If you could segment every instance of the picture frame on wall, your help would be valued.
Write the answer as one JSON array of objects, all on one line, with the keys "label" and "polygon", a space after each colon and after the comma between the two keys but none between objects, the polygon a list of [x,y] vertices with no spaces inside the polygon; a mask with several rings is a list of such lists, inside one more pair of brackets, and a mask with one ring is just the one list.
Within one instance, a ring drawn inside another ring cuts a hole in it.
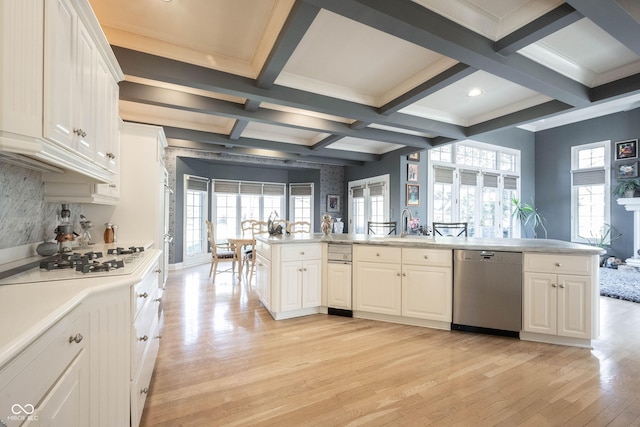
[{"label": "picture frame on wall", "polygon": [[620,163],[615,165],[616,178],[620,179],[629,178],[638,178],[638,161],[628,162]]},{"label": "picture frame on wall", "polygon": [[419,165],[417,164],[407,164],[407,181],[418,181],[418,175]]},{"label": "picture frame on wall", "polygon": [[615,143],[615,160],[619,160],[638,159],[638,142],[637,138],[632,140],[620,141]]},{"label": "picture frame on wall", "polygon": [[406,206],[419,206],[420,202],[420,184],[406,184]]},{"label": "picture frame on wall", "polygon": [[338,195],[327,195],[327,212],[332,213],[336,213],[340,212],[340,196]]},{"label": "picture frame on wall", "polygon": [[407,157],[407,160],[414,161],[420,161],[420,152],[416,152],[411,154],[410,153]]}]

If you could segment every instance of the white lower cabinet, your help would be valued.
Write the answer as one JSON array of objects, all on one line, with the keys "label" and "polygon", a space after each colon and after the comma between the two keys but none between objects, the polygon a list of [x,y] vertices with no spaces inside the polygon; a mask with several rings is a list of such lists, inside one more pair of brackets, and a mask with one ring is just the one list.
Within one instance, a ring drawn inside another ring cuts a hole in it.
[{"label": "white lower cabinet", "polygon": [[8,364],[0,369],[0,410],[1,418],[8,427],[24,425],[41,425],[81,427],[89,425],[90,404],[89,384],[90,376],[88,366],[87,319],[84,307],[79,306],[55,324]]},{"label": "white lower cabinet", "polygon": [[367,313],[396,316],[388,319],[402,322],[415,323],[444,329],[448,329],[452,320],[452,250],[387,247],[360,245],[354,245],[354,309],[357,316],[367,316]]},{"label": "white lower cabinet", "polygon": [[327,268],[327,307],[349,310],[352,310],[352,265],[343,263],[328,263]]},{"label": "white lower cabinet", "polygon": [[[273,245],[270,252],[271,258],[268,270],[270,274],[263,277],[269,277],[269,305],[267,309],[276,320],[311,314],[320,312],[320,308],[322,304],[322,266],[323,260],[321,243],[307,243],[303,244]],[[267,291],[266,279],[263,283],[264,291],[258,291],[266,296]],[[257,254],[261,254],[260,248]]]},{"label": "white lower cabinet", "polygon": [[269,310],[271,305],[271,290],[270,286],[271,266],[271,262],[261,254],[258,254],[256,259],[255,270],[254,274],[256,279],[256,290],[260,300],[265,307]]},{"label": "white lower cabinet", "polygon": [[402,311],[401,284],[401,266],[392,264],[365,262],[356,262],[355,267],[354,308],[356,310],[374,313],[394,315],[401,315]]},{"label": "white lower cabinet", "polygon": [[594,268],[592,264],[597,263],[588,256],[551,255],[543,254],[524,254],[523,313],[523,331],[530,333],[589,340],[598,336],[592,324],[593,298],[593,283],[592,272]]}]

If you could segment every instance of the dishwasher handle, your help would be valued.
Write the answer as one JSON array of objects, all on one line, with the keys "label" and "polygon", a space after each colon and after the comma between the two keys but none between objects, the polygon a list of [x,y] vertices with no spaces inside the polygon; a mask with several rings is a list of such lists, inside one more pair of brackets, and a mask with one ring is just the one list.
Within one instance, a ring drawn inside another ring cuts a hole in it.
[{"label": "dishwasher handle", "polygon": [[485,259],[489,259],[495,256],[495,253],[492,251],[484,251],[484,250],[480,252],[480,256]]}]

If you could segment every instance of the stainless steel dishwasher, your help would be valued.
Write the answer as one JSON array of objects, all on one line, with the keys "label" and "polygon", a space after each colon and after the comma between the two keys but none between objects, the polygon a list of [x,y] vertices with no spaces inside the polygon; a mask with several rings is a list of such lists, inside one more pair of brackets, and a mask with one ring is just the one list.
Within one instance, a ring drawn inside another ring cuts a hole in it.
[{"label": "stainless steel dishwasher", "polygon": [[469,250],[454,250],[453,318],[452,329],[518,337],[522,322],[522,254],[515,252]]}]

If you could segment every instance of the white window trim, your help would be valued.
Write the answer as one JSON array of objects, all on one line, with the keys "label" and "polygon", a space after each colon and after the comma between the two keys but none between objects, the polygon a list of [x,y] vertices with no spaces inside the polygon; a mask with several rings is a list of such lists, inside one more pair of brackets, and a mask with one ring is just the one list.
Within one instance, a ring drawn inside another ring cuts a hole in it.
[{"label": "white window trim", "polygon": [[[203,243],[204,252],[197,254],[187,254],[186,249],[187,247],[186,242],[183,237],[183,263],[185,267],[193,266],[203,264],[210,261],[209,247],[206,230],[203,234]],[[187,199],[186,195],[188,190],[187,186],[190,178],[209,182],[208,178],[192,175],[185,174],[183,180],[184,195],[183,200],[183,236],[186,236],[187,232],[187,222],[186,218],[187,206]],[[208,218],[209,191],[207,191],[206,199],[203,204],[203,216],[202,225],[204,228],[204,220]]]},{"label": "white window trim", "polygon": [[[353,202],[352,192],[353,187],[357,187],[361,186],[364,187],[365,200],[368,200],[369,196],[369,184],[382,182],[384,190],[384,204],[383,208],[384,214],[384,221],[389,221],[391,216],[390,213],[390,202],[389,198],[390,176],[389,174],[382,175],[348,182],[348,214],[349,234],[355,234],[355,227],[353,227],[353,214],[352,210]],[[365,202],[364,209],[365,221],[370,219],[369,204]]]},{"label": "white window trim", "polygon": [[[588,237],[582,237],[578,235],[578,224],[576,220],[578,212],[578,203],[577,186],[573,186],[573,172],[578,170],[578,152],[585,149],[590,149],[604,146],[605,151],[604,168],[604,173],[605,179],[604,186],[605,190],[604,213],[604,224],[610,224],[611,216],[611,197],[609,189],[611,188],[611,140],[607,140],[597,142],[584,144],[571,147],[571,213],[571,241],[577,243],[589,243]],[[602,168],[589,168],[594,170]]]},{"label": "white window trim", "polygon": [[311,190],[310,201],[310,216],[311,230],[315,229],[314,215],[315,209],[315,192],[314,183],[312,182],[299,183],[289,183],[289,213],[288,218],[293,222],[297,221],[301,221],[301,219],[296,219],[294,213],[294,207],[292,201],[292,193],[291,195],[292,186],[294,187],[297,185],[306,185],[310,186]]}]

